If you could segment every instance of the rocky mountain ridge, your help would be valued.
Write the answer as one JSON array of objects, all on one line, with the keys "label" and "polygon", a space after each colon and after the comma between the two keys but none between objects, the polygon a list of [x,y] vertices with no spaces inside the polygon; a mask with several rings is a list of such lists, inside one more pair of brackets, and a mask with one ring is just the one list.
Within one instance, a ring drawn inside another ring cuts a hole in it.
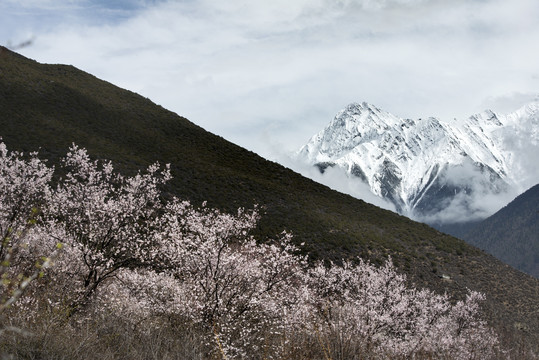
[{"label": "rocky mountain ridge", "polygon": [[[373,193],[392,202],[399,213],[430,222],[458,221],[463,217],[468,220],[487,217],[490,209],[482,208],[478,200],[482,197],[508,193],[520,192],[533,183],[535,169],[528,171],[533,165],[531,156],[534,150],[539,149],[539,99],[508,115],[504,115],[488,110],[470,117],[463,121],[445,121],[432,117],[414,120],[400,118],[367,103],[352,103],[338,113],[328,125],[299,150],[297,156],[300,160],[317,167],[323,172],[330,167],[343,168],[349,176],[358,178],[368,184]],[[460,214],[451,214],[455,210],[461,210]]]}]

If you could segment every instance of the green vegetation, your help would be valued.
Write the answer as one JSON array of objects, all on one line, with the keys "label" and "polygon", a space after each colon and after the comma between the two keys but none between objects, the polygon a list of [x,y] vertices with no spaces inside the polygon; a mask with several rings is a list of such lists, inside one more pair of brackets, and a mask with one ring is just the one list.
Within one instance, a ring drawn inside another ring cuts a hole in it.
[{"label": "green vegetation", "polygon": [[[255,235],[270,237],[285,229],[294,234],[294,242],[304,242],[311,258],[332,260],[349,259],[360,256],[379,265],[390,255],[413,283],[461,299],[467,288],[485,293],[487,298],[485,305],[491,324],[507,335],[507,339],[521,339],[530,344],[539,344],[539,281],[512,269],[490,256],[462,241],[441,233],[427,226],[332,190],[209,133],[185,119],[134,93],[121,89],[70,66],[40,64],[0,47],[0,135],[10,149],[28,152],[39,149],[39,156],[55,164],[73,142],[87,149],[92,157],[112,160],[116,168],[129,175],[155,162],[170,163],[173,179],[167,186],[168,193],[191,200],[195,205],[207,200],[209,206],[228,211],[260,204],[262,216]],[[442,280],[441,275],[448,275],[451,281]]]}]

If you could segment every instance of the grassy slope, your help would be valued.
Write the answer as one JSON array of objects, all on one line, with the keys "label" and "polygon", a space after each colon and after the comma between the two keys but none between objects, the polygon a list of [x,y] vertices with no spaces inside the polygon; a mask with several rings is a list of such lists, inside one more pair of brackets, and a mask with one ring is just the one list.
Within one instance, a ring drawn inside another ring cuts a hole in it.
[{"label": "grassy slope", "polygon": [[[121,89],[70,66],[60,65],[42,65],[0,47],[0,135],[10,150],[39,151],[41,156],[54,162],[63,156],[72,142],[88,149],[93,157],[111,159],[121,171],[131,173],[157,160],[171,164],[174,178],[167,190],[197,203],[207,200],[209,205],[231,211],[240,206],[250,207],[255,203],[261,204],[264,213],[257,232],[262,235],[272,235],[286,229],[294,233],[297,241],[306,243],[306,249],[313,258],[333,259],[360,256],[379,262],[391,255],[396,263],[418,285],[462,296],[466,288],[482,291],[489,297],[485,307],[493,324],[506,327],[511,333],[519,322],[518,336],[524,336],[530,342],[539,343],[539,281],[515,270],[463,242],[401,216],[331,190],[205,131],[187,120],[134,93]],[[442,273],[451,276],[451,281],[440,279]]]}]

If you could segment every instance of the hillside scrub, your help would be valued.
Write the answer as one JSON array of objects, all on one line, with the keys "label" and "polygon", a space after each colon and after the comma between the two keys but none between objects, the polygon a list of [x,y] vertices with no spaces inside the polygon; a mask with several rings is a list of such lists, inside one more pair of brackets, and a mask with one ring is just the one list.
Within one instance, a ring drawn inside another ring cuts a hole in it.
[{"label": "hillside scrub", "polygon": [[[72,145],[57,174],[33,153],[9,152],[4,144],[0,142],[0,273],[2,277],[0,292],[0,356],[17,358],[110,358],[307,359],[353,359],[406,358],[488,359],[501,356],[496,335],[481,318],[480,304],[485,296],[471,290],[463,301],[451,302],[448,296],[408,286],[404,275],[398,273],[390,258],[381,268],[364,261],[335,264],[308,261],[290,234],[284,232],[272,239],[255,239],[251,234],[260,217],[257,208],[227,214],[203,205],[198,208],[160,190],[171,178],[168,166],[153,165],[129,178],[116,173],[111,163],[91,160],[85,149]],[[62,345],[70,341],[77,342],[76,348]]]}]

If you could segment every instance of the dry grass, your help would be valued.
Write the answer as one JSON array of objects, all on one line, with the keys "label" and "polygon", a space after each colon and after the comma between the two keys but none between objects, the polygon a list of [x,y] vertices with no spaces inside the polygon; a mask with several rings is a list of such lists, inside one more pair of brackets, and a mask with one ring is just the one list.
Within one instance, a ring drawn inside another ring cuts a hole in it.
[{"label": "dry grass", "polygon": [[[94,318],[86,316],[66,318],[52,312],[42,313],[35,321],[23,323],[12,317],[10,321],[12,325],[25,329],[25,334],[10,331],[0,338],[0,359],[58,359],[67,360],[84,359],[93,360],[124,359],[165,360],[169,359],[188,360],[228,360],[216,342],[208,343],[207,339],[211,332],[194,326],[185,318],[156,317],[135,323],[131,321],[111,314]],[[316,336],[310,336],[305,333],[295,333],[287,334],[286,338],[268,336],[266,342],[268,346],[252,352],[246,358],[255,360],[272,359],[305,360],[310,359],[333,360],[387,359],[391,357],[376,352],[373,344],[363,340],[351,337],[338,331],[327,333],[318,332]],[[519,348],[513,348],[509,353],[497,355],[501,359],[537,359],[526,344],[520,343]],[[414,359],[450,359],[442,354],[417,353]],[[279,355],[268,352],[268,348],[279,348]]]}]

